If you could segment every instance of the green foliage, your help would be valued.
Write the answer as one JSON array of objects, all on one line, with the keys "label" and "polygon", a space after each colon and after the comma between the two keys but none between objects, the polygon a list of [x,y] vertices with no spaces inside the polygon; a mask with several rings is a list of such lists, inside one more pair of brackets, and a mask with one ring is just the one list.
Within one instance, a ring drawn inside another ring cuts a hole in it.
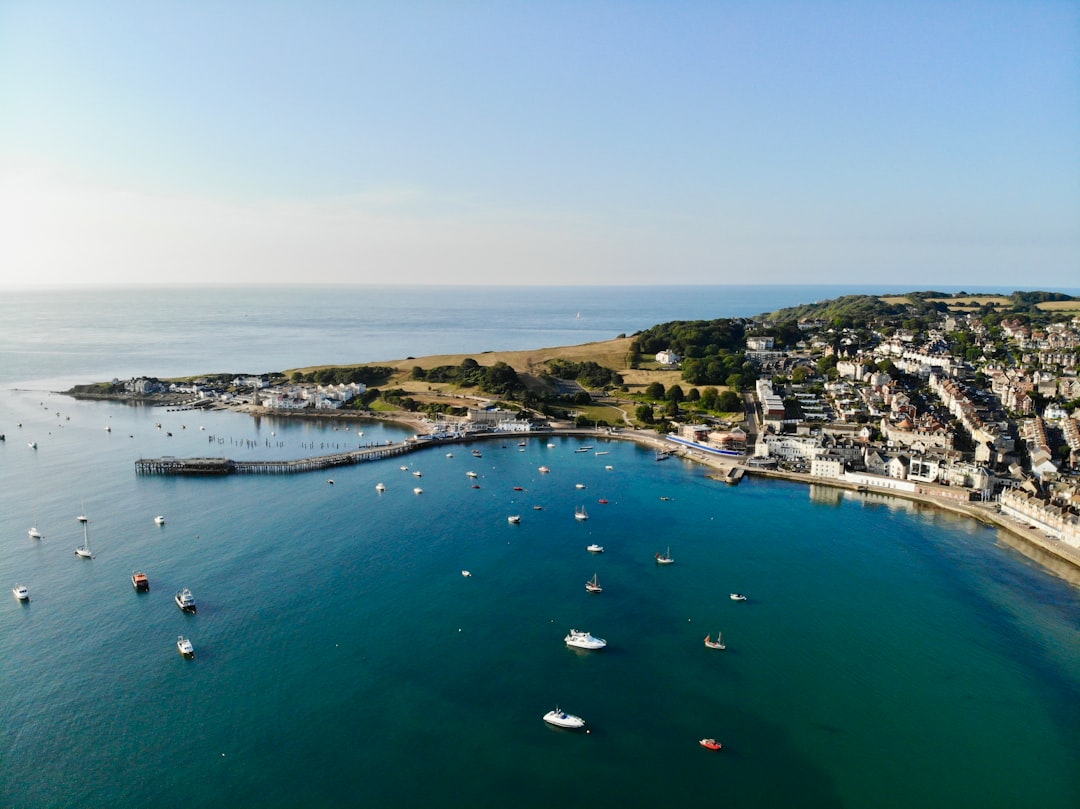
[{"label": "green foliage", "polygon": [[717,398],[716,409],[725,412],[734,412],[742,410],[743,404],[741,396],[737,393],[731,390],[726,390]]},{"label": "green foliage", "polygon": [[636,407],[635,416],[638,422],[649,425],[654,423],[653,407],[647,404],[643,404]]},{"label": "green foliage", "polygon": [[659,382],[654,382],[647,386],[644,392],[644,397],[655,400],[660,400],[664,398],[665,392],[665,388],[663,384]]},{"label": "green foliage", "polygon": [[394,369],[382,366],[346,366],[344,367],[326,367],[304,374],[300,372],[295,372],[291,375],[293,380],[324,385],[357,383],[369,386],[376,385],[386,381],[394,373]]},{"label": "green foliage", "polygon": [[560,359],[553,359],[548,362],[548,373],[557,378],[575,380],[579,382],[582,386],[594,389],[623,384],[623,380],[620,374],[611,369],[592,361],[576,362]]},{"label": "green foliage", "polygon": [[485,392],[497,395],[510,395],[524,392],[524,387],[513,368],[506,363],[501,361],[491,366],[482,366],[471,358],[466,358],[457,366],[439,366],[426,371],[419,367],[413,368],[411,376],[415,380],[451,383],[463,387],[476,387]]}]

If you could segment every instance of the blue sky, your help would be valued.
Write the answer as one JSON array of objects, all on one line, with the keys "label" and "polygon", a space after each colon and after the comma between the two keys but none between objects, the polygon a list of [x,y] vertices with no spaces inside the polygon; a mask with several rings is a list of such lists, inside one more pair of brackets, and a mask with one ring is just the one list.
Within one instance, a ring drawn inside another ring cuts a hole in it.
[{"label": "blue sky", "polygon": [[0,211],[8,233],[0,241],[0,285],[184,283],[882,283],[1075,287],[1080,276],[1080,3],[1074,2],[469,2],[0,2]]}]

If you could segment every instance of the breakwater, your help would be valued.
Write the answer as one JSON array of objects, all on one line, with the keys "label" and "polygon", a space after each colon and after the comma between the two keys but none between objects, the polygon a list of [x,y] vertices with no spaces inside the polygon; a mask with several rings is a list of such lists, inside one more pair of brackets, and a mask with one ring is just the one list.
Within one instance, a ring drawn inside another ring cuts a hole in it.
[{"label": "breakwater", "polygon": [[383,459],[411,452],[427,445],[416,442],[401,442],[329,455],[290,460],[261,460],[239,461],[222,457],[182,458],[168,456],[157,458],[140,459],[135,462],[137,475],[186,475],[209,476],[236,474],[292,474],[350,465]]}]

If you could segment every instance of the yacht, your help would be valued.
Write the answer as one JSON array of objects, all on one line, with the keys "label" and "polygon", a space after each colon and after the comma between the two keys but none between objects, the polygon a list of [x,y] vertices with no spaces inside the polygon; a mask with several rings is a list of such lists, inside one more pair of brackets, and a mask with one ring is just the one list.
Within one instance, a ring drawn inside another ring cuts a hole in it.
[{"label": "yacht", "polygon": [[550,472],[549,468],[545,466],[540,466],[538,469],[539,472],[545,474]]},{"label": "yacht", "polygon": [[587,592],[594,593],[602,592],[602,588],[598,582],[598,575],[594,573],[594,577],[586,582],[585,588]]},{"label": "yacht", "polygon": [[376,484],[375,488],[377,492],[382,493],[386,490],[386,488],[384,484],[380,482],[380,483]]},{"label": "yacht", "polygon": [[722,750],[722,744],[711,738],[700,739],[699,744],[707,749],[714,750]]},{"label": "yacht", "polygon": [[519,524],[521,520],[521,515],[511,515],[507,518],[509,524]]},{"label": "yacht", "polygon": [[474,471],[466,471],[466,476],[474,479],[478,477],[478,473]]},{"label": "yacht", "polygon": [[704,640],[704,645],[708,648],[722,650],[726,649],[726,647],[722,640],[722,633],[718,632],[716,641],[712,641],[710,635],[707,635]]},{"label": "yacht", "polygon": [[658,564],[671,564],[675,561],[670,552],[670,546],[665,553],[658,553],[655,555],[655,559]]},{"label": "yacht", "polygon": [[37,527],[36,522],[28,530],[28,536],[33,539],[42,539],[43,536]]},{"label": "yacht", "polygon": [[194,657],[194,649],[190,640],[181,635],[177,638],[177,647],[179,652],[185,657],[190,659]]},{"label": "yacht", "polygon": [[604,547],[596,543],[592,543],[587,547],[587,551],[594,553],[604,553]]},{"label": "yacht", "polygon": [[164,525],[166,521],[164,515],[159,515],[154,518],[155,524],[159,526]]},{"label": "yacht", "polygon": [[29,597],[28,588],[23,585],[16,583],[12,591],[17,600],[24,601],[28,601]]},{"label": "yacht", "polygon": [[87,525],[89,521],[85,515],[78,515],[77,520],[83,525],[84,539],[83,544],[75,549],[76,555],[88,559],[92,559],[93,555],[90,548],[88,540],[88,530]]},{"label": "yacht", "polygon": [[418,495],[422,494],[423,490],[421,487],[415,487],[413,490],[414,494]]},{"label": "yacht", "polygon": [[543,718],[545,722],[560,727],[574,729],[583,727],[585,723],[583,719],[579,717],[565,712],[557,706],[555,709],[545,714]]},{"label": "yacht", "polygon": [[174,599],[177,605],[181,610],[192,614],[196,614],[196,603],[191,592],[188,588],[184,588],[176,593]]},{"label": "yacht", "polygon": [[569,634],[563,639],[568,646],[585,649],[594,650],[605,648],[607,644],[606,640],[594,637],[586,631],[579,631],[575,629],[571,629]]},{"label": "yacht", "polygon": [[131,579],[134,589],[138,592],[149,592],[150,588],[148,578],[146,574],[142,572],[133,572]]},{"label": "yacht", "polygon": [[580,483],[576,484],[575,483],[575,488],[579,489],[585,489],[587,485]]},{"label": "yacht", "polygon": [[743,594],[739,593],[730,593],[730,599],[734,601],[746,601],[748,597]]},{"label": "yacht", "polygon": [[575,509],[575,519],[579,521],[584,521],[588,520],[588,515],[586,510],[584,506],[579,509]]}]

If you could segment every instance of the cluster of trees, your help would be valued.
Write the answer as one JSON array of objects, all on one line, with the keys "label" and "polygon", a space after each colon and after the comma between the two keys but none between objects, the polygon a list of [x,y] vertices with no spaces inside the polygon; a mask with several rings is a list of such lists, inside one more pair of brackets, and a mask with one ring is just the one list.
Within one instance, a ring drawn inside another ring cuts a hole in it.
[{"label": "cluster of trees", "polygon": [[753,384],[757,372],[746,359],[744,351],[745,327],[741,320],[724,318],[705,321],[674,321],[652,327],[636,335],[633,345],[636,354],[648,355],[669,349],[682,356],[682,379],[692,385],[726,385],[739,388]]},{"label": "cluster of trees", "polygon": [[[680,405],[688,404],[697,410],[719,412],[733,412],[740,411],[743,405],[740,395],[731,389],[719,392],[717,388],[709,386],[701,390],[695,387],[686,392],[677,384],[666,388],[661,382],[653,382],[644,390],[644,396],[653,401],[666,403],[665,412],[671,415],[677,415]],[[653,404],[639,405],[636,411],[639,421],[653,424]]]},{"label": "cluster of trees", "polygon": [[357,383],[369,386],[380,384],[388,379],[394,372],[393,368],[382,366],[348,366],[344,367],[328,367],[305,373],[298,371],[292,372],[291,381],[298,383],[312,383],[324,385]]},{"label": "cluster of trees", "polygon": [[620,374],[611,369],[592,361],[576,362],[560,359],[554,359],[547,362],[548,368],[546,374],[559,379],[567,379],[576,380],[584,387],[596,389],[624,384]]},{"label": "cluster of trees", "polygon": [[428,370],[418,366],[412,369],[411,376],[412,380],[453,383],[461,387],[475,387],[486,393],[497,395],[517,394],[524,390],[524,386],[514,369],[506,363],[501,361],[489,366],[481,366],[475,359],[466,358],[457,366],[439,366]]}]

